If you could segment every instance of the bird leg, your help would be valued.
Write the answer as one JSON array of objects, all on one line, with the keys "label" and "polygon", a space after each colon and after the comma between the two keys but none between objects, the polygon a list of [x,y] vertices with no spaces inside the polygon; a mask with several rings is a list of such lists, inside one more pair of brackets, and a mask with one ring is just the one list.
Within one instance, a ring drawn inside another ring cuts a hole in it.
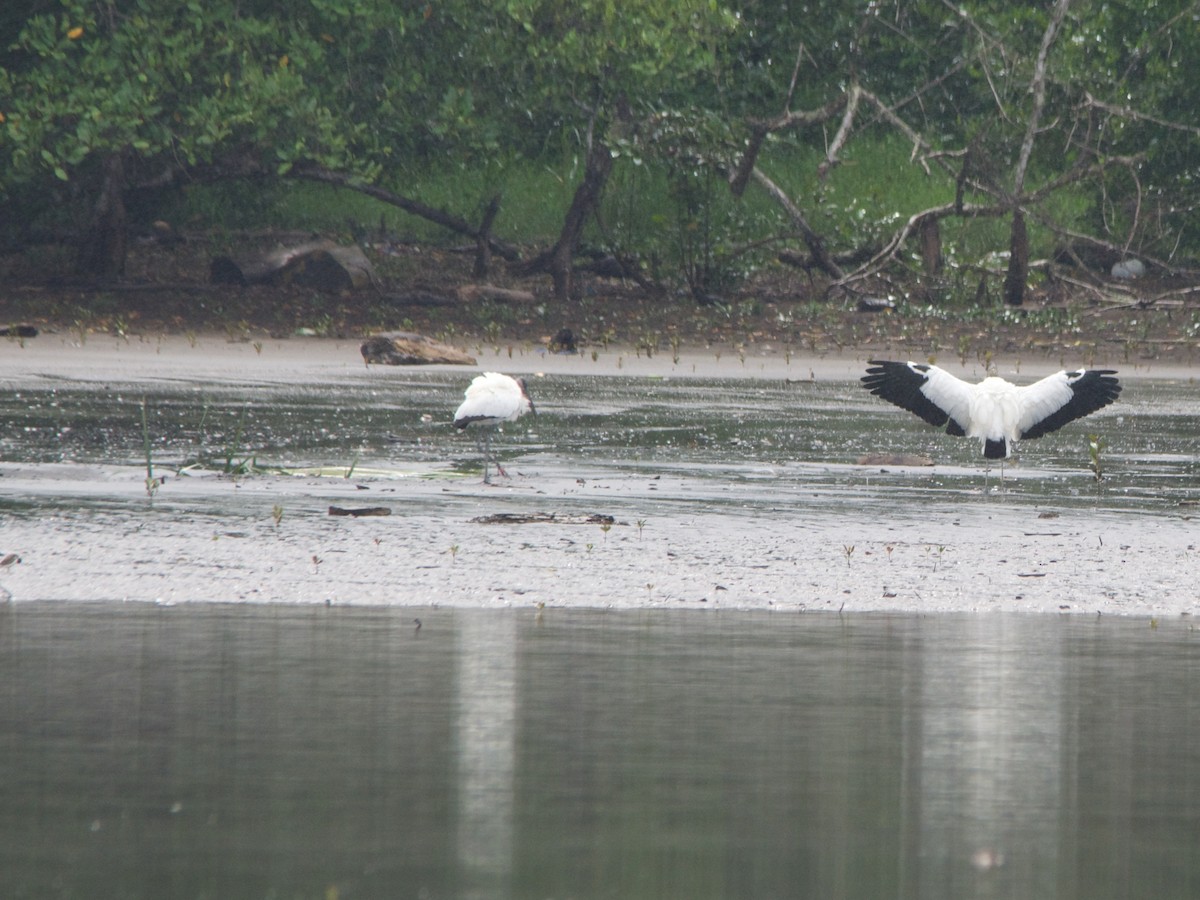
[{"label": "bird leg", "polygon": [[[1006,458],[1001,458],[998,464],[999,472],[999,477],[997,489],[997,493],[1004,493],[1005,489],[1005,482],[1004,478]],[[991,460],[985,460],[984,491],[985,496],[991,492],[990,484],[991,464]]]},{"label": "bird leg", "polygon": [[490,430],[485,429],[482,438],[476,433],[475,440],[477,448],[483,457],[484,464],[483,469],[483,483],[490,484],[489,470],[488,465],[490,449]]},{"label": "bird leg", "polygon": [[489,462],[494,463],[495,470],[502,477],[510,477],[501,464],[497,455],[493,455],[491,448],[492,427],[483,430],[482,439],[476,435],[476,444],[484,459],[484,466],[483,483],[492,484],[489,472]]},{"label": "bird leg", "polygon": [[[497,452],[497,454],[493,456],[493,463],[498,474],[503,477],[508,478],[509,476],[500,463]],[[489,450],[490,448],[490,439],[491,433],[490,430],[488,439],[489,443]]]}]

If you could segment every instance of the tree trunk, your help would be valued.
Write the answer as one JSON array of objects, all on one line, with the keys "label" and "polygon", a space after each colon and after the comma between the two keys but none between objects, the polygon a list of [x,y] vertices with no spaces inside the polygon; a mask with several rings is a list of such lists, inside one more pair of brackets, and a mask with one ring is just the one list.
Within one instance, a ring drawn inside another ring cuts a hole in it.
[{"label": "tree trunk", "polygon": [[942,269],[943,264],[939,223],[937,217],[928,217],[922,221],[920,229],[920,237],[921,249],[924,271],[930,275],[938,274]]},{"label": "tree trunk", "polygon": [[[1072,0],[1056,0],[1050,20],[1044,32],[1034,68],[1034,75],[1030,86],[1032,105],[1013,180],[1012,197],[1019,203],[1025,189],[1025,181],[1045,102],[1048,56]],[[1012,306],[1022,305],[1026,289],[1029,253],[1026,226],[1023,211],[1014,205],[1010,247],[1010,259],[1003,289],[1005,303]]]},{"label": "tree trunk", "polygon": [[477,248],[473,273],[473,278],[482,279],[488,276],[491,266],[491,252],[492,230],[495,219],[499,211],[501,198],[498,193],[490,201],[484,212],[477,238]]},{"label": "tree trunk", "polygon": [[76,262],[77,274],[113,280],[124,273],[127,248],[127,234],[126,211],[124,200],[125,180],[124,161],[121,153],[112,153],[102,163],[102,184],[88,229],[82,237]]},{"label": "tree trunk", "polygon": [[553,278],[556,299],[567,300],[571,292],[573,259],[588,219],[598,205],[613,165],[611,153],[602,140],[590,140],[585,166],[584,178],[575,193],[556,244],[533,259],[521,269],[525,273],[546,272]]},{"label": "tree trunk", "polygon": [[1010,258],[1003,289],[1004,303],[1013,306],[1022,306],[1024,298],[1028,271],[1029,248],[1025,220],[1023,211],[1014,209],[1010,241]]}]

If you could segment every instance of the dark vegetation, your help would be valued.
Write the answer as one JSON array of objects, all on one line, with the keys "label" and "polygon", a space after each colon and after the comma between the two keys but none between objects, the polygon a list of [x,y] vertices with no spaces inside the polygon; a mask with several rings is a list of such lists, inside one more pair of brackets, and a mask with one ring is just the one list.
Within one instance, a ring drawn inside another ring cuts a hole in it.
[{"label": "dark vegetation", "polygon": [[[1200,88],[1187,63],[1200,52],[1199,2],[948,2],[725,4],[589,0],[567,6],[534,0],[397,5],[383,0],[312,0],[287,7],[235,0],[183,5],[159,0],[25,0],[0,12],[0,236],[3,318],[88,330],[226,330],[232,337],[306,329],[328,334],[406,327],[493,343],[540,340],[566,325],[591,344],[619,340],[664,353],[684,341],[769,342],[800,348],[888,341],[948,355],[1077,345],[1137,354],[1191,353],[1200,331],[1196,259],[1200,252]],[[230,289],[206,283],[214,255],[311,237],[314,232],[365,247],[379,277],[375,288],[341,295],[284,286]],[[459,302],[454,289],[472,281],[522,287],[536,294],[534,303]],[[1146,267],[1142,278],[1113,280],[1111,267],[1128,259]]]}]

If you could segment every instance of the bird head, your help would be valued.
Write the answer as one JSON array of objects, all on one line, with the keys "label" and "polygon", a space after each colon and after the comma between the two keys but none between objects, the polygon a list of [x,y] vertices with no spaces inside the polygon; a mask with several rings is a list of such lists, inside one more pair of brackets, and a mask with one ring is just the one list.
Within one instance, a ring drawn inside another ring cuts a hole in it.
[{"label": "bird head", "polygon": [[537,411],[532,399],[528,391],[526,382],[524,378],[517,378],[516,381],[521,391],[522,396],[529,402],[529,411],[536,416]]}]

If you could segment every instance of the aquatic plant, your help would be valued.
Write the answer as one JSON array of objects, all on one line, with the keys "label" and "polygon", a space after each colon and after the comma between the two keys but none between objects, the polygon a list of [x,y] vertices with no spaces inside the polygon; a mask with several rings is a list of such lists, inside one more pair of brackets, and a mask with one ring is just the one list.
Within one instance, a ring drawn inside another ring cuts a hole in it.
[{"label": "aquatic plant", "polygon": [[141,407],[141,420],[146,469],[145,488],[148,495],[153,497],[163,480],[155,477],[153,469],[152,452],[148,423],[148,403],[147,398],[143,397]]},{"label": "aquatic plant", "polygon": [[1103,467],[1101,455],[1107,444],[1099,434],[1087,434],[1089,458],[1090,456],[1089,467],[1093,473],[1094,479],[1097,483],[1103,479]]},{"label": "aquatic plant", "polygon": [[[222,451],[223,463],[216,468],[223,474],[239,477],[263,471],[258,465],[255,454],[247,454],[247,449],[243,445],[248,408],[245,403],[241,409],[232,440],[227,441]],[[201,423],[201,428],[207,418],[208,408],[206,403]],[[202,465],[206,462],[201,455],[198,460]]]}]

